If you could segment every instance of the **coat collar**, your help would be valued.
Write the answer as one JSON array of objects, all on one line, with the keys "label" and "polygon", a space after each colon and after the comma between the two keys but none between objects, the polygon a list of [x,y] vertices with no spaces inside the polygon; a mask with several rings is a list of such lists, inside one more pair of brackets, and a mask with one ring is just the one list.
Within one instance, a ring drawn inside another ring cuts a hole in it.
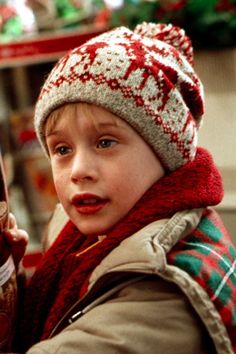
[{"label": "coat collar", "polygon": [[197,227],[202,215],[203,209],[194,209],[192,210],[187,210],[175,213],[171,218],[162,219],[151,223],[132,235],[121,242],[119,246],[109,253],[95,269],[91,275],[89,283],[89,289],[97,282],[99,278],[109,272],[127,271],[136,272],[155,273],[153,272],[164,270],[166,265],[166,255],[178,241],[190,233]]}]

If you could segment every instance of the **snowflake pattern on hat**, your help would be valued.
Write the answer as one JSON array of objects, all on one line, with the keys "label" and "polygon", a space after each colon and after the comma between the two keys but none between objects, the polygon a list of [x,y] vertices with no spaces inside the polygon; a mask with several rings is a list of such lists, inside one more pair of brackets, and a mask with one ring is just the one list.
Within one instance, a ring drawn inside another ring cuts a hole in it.
[{"label": "snowflake pattern on hat", "polygon": [[75,102],[85,102],[101,106],[128,122],[144,139],[152,148],[166,169],[172,171],[194,158],[197,144],[197,132],[203,112],[203,88],[191,65],[193,61],[191,42],[182,29],[170,25],[144,24],[138,26],[134,32],[124,27],[117,28],[92,39],[86,43],[66,54],[55,66],[44,85],[37,103],[35,113],[35,127],[39,138],[45,150],[47,150],[43,132],[44,122],[52,111],[64,104]]}]

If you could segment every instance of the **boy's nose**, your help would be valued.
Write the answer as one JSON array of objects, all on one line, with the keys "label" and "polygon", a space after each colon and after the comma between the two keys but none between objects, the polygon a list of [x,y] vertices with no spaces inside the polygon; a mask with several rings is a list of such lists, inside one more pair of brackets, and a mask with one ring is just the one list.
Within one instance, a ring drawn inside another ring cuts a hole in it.
[{"label": "boy's nose", "polygon": [[95,168],[94,159],[92,159],[87,153],[81,154],[83,153],[79,153],[74,156],[73,162],[71,168],[71,180],[77,183],[78,182],[86,180],[91,180],[91,181],[96,179]]}]

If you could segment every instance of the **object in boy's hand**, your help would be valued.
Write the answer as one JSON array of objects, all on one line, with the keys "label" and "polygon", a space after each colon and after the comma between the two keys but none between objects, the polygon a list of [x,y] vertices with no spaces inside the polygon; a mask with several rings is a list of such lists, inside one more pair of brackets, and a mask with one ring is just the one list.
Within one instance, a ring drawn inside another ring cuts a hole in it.
[{"label": "object in boy's hand", "polygon": [[16,275],[14,263],[13,258],[8,247],[4,238],[4,232],[8,227],[8,215],[9,213],[7,189],[1,154],[0,157],[0,351],[7,351],[11,350],[11,343],[14,330],[13,331],[14,326],[16,311],[17,288],[16,281]]},{"label": "object in boy's hand", "polygon": [[7,221],[8,215],[8,211],[7,202],[5,201],[0,200],[0,221],[1,219],[0,226],[0,232],[3,232],[4,228],[5,229]]}]

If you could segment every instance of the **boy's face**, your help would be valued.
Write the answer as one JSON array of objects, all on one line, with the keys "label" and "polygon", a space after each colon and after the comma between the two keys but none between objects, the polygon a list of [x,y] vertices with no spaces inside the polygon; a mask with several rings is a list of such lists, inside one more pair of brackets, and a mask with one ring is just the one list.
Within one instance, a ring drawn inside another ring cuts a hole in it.
[{"label": "boy's face", "polygon": [[164,171],[155,154],[144,140],[138,135],[134,129],[121,119],[102,108],[94,105],[78,104],[74,114],[69,114],[69,110],[65,111],[50,130],[46,129],[46,139],[51,161],[53,177],[58,197],[68,215],[81,232],[87,235],[104,235],[114,225],[125,216],[152,184],[164,175]]}]

